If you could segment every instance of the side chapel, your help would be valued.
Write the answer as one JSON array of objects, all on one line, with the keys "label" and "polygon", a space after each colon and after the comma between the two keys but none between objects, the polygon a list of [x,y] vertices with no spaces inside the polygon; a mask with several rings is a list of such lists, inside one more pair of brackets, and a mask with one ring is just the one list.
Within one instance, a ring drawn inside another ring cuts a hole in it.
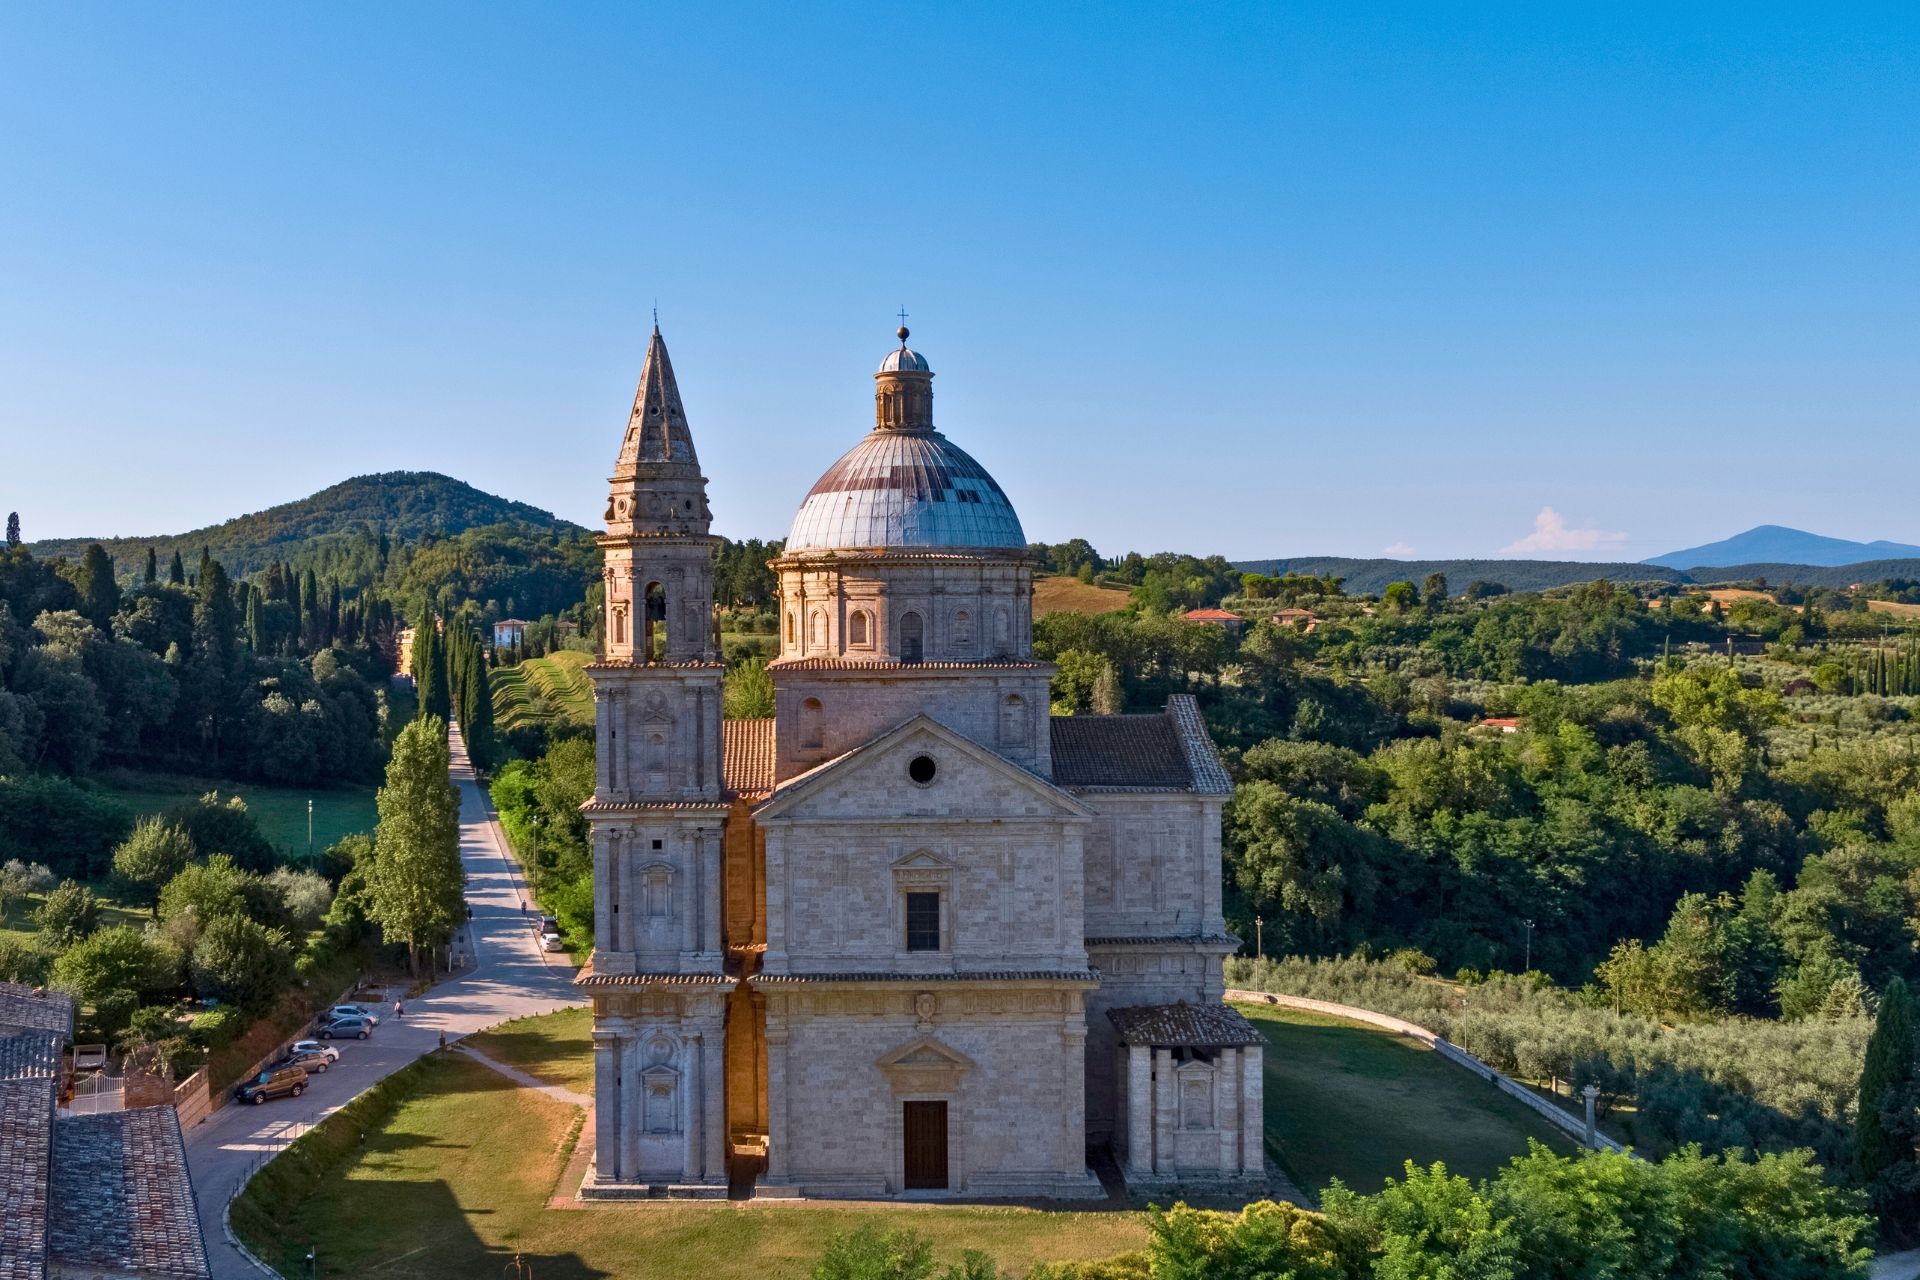
[{"label": "side chapel", "polygon": [[1050,716],[1051,664],[1034,658],[1028,544],[1010,501],[986,469],[934,428],[932,371],[903,328],[875,374],[875,425],[805,495],[778,560],[780,656],[770,664],[776,711],[770,719],[724,720],[707,489],[665,345],[656,325],[613,474],[606,515],[604,656],[589,668],[596,687],[597,783],[590,802],[598,947],[578,981],[594,1006],[596,1152],[585,1196],[718,1195],[750,1187],[755,1195],[826,1197],[1091,1197],[1101,1194],[1088,1151],[1108,1147],[1131,1186],[1262,1181],[1261,1037],[1222,997],[1221,959],[1238,945],[1221,917],[1221,810],[1231,790],[1192,698],[1177,696],[1156,714]]}]

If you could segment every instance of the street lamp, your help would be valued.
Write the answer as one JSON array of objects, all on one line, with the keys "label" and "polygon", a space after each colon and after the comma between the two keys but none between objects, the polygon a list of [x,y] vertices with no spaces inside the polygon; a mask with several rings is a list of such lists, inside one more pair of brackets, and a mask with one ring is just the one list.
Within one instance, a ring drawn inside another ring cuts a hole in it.
[{"label": "street lamp", "polygon": [[306,802],[307,826],[307,860],[310,865],[313,860],[313,801],[310,797]]},{"label": "street lamp", "polygon": [[1264,954],[1263,945],[1263,918],[1256,914],[1256,958],[1263,958]]},{"label": "street lamp", "polygon": [[1531,934],[1535,926],[1534,920],[1530,918],[1523,918],[1522,923],[1526,929],[1525,940],[1525,960],[1523,973],[1530,973]]}]

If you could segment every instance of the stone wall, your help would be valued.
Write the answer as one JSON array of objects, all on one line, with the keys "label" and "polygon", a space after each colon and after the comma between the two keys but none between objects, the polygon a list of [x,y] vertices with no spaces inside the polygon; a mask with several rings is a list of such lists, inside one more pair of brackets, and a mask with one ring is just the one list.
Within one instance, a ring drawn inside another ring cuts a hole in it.
[{"label": "stone wall", "polygon": [[1086,836],[1086,930],[1089,937],[1218,934],[1224,930],[1221,898],[1220,797],[1187,793],[1088,793],[1079,796],[1096,814]]},{"label": "stone wall", "polygon": [[948,1194],[974,1196],[1097,1196],[1098,1184],[1086,1171],[1081,1089],[1082,1019],[1078,989],[1020,984],[914,991],[892,983],[769,993],[770,1183],[814,1196],[879,1196],[903,1192],[902,1102],[941,1099],[948,1104]]}]

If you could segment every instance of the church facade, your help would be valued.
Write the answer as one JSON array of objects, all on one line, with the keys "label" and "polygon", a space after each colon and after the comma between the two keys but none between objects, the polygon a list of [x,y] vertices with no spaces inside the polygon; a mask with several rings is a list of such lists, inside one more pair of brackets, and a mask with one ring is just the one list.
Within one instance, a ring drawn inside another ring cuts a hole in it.
[{"label": "church facade", "polygon": [[1106,1148],[1133,1187],[1262,1180],[1260,1036],[1222,1001],[1221,960],[1237,946],[1221,916],[1220,814],[1231,788],[1190,697],[1148,715],[1050,716],[1051,667],[1031,650],[1031,571],[1020,521],[995,480],[933,426],[931,369],[902,331],[875,375],[875,425],[807,493],[778,560],[780,656],[770,663],[776,714],[764,720],[724,719],[706,484],[664,343],[656,326],[613,475],[606,514],[604,656],[594,665],[598,775],[590,802],[598,947],[579,980],[595,1009],[595,1155],[584,1196],[725,1195],[844,1197],[1086,1198],[1102,1194],[1088,1155]]}]

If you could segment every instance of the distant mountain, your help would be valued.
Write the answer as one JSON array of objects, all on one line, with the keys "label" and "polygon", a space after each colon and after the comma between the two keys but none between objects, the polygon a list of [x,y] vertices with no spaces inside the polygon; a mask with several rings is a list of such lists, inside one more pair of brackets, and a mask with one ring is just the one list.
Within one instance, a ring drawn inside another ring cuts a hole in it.
[{"label": "distant mountain", "polygon": [[1920,557],[1920,546],[1883,541],[1867,543],[1829,537],[1777,525],[1761,525],[1723,541],[1674,552],[1649,559],[1643,563],[1684,570],[1765,564],[1833,567],[1878,560]]},{"label": "distant mountain", "polygon": [[509,524],[565,534],[583,534],[589,531],[535,507],[488,494],[451,477],[431,472],[391,472],[348,479],[303,499],[185,533],[147,537],[50,539],[29,544],[35,556],[78,558],[90,542],[98,541],[112,556],[122,579],[141,570],[148,547],[154,548],[163,569],[177,549],[191,571],[205,546],[234,576],[244,576],[310,548],[315,540],[383,530],[395,544],[416,541],[429,535],[452,536],[474,527]]},{"label": "distant mountain", "polygon": [[1791,584],[1838,588],[1893,579],[1920,580],[1920,557],[1872,560],[1835,566],[1800,563],[1758,562],[1683,571],[1652,563],[1613,563],[1470,559],[1454,560],[1399,560],[1376,558],[1294,557],[1234,562],[1236,570],[1274,575],[1289,572],[1316,575],[1332,574],[1344,579],[1344,590],[1354,595],[1379,594],[1390,582],[1408,580],[1417,583],[1436,570],[1447,577],[1450,591],[1457,594],[1475,580],[1503,585],[1511,591],[1538,591],[1604,579],[1619,583],[1666,583],[1686,586],[1764,580],[1775,585]]}]

